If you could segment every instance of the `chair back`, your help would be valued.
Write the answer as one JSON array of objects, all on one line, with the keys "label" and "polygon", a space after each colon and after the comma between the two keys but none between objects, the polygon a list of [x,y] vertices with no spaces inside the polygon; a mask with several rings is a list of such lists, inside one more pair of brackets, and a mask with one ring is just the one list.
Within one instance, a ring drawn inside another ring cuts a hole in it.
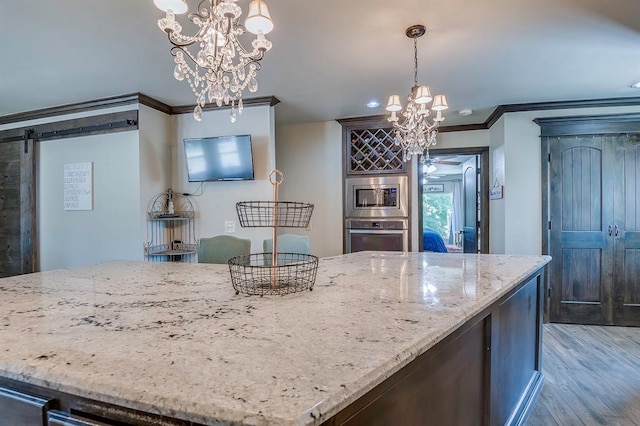
[{"label": "chair back", "polygon": [[200,263],[227,264],[229,259],[237,256],[250,254],[251,248],[251,241],[248,239],[243,239],[228,235],[221,235],[209,238],[202,238],[199,240],[198,261]]},{"label": "chair back", "polygon": [[[277,245],[276,249],[278,254],[278,264],[282,264],[286,262],[285,257],[280,255],[283,253],[290,253],[311,254],[309,237],[307,236],[291,234],[283,234],[277,236]],[[264,255],[264,261],[265,265],[272,265],[272,250],[273,248],[272,239],[265,239],[263,242],[263,252],[270,255]]]},{"label": "chair back", "polygon": [[[276,250],[280,253],[290,253],[311,254],[310,245],[310,241],[308,236],[291,234],[283,234],[277,236],[277,245]],[[263,252],[268,253],[272,253],[272,239],[265,239],[263,242]]]}]

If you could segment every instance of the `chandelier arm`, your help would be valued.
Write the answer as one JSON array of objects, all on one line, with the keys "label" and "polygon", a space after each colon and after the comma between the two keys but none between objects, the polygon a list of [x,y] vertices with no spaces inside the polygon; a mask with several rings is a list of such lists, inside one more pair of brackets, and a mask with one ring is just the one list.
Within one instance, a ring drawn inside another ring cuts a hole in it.
[{"label": "chandelier arm", "polygon": [[196,59],[193,56],[190,52],[186,47],[192,44],[194,43],[182,46],[181,45],[177,45],[171,48],[170,52],[172,56],[176,57],[178,52],[181,52],[185,54],[189,57],[194,64],[197,65]]},{"label": "chandelier arm", "polygon": [[[184,36],[180,33],[176,34],[176,33],[172,31],[167,33],[168,38],[170,43],[177,47],[183,48],[186,47],[193,45],[196,41],[195,37],[190,37]],[[175,38],[177,37],[182,37],[187,41],[181,41]]]},{"label": "chandelier arm", "polygon": [[224,15],[227,19],[227,26],[225,32],[224,30],[224,35],[227,40],[231,40],[232,35],[235,39],[235,34],[232,34],[232,30],[234,27],[234,23],[231,15]]},{"label": "chandelier arm", "polygon": [[256,63],[264,57],[265,49],[255,49],[250,52],[245,49],[235,38],[234,40],[234,45],[237,51],[241,52],[241,56],[242,56],[250,61],[246,63]]},{"label": "chandelier arm", "polygon": [[[238,39],[234,35],[233,41],[237,51],[242,52],[244,57],[251,60],[246,64],[252,63],[256,63],[258,66],[257,70],[260,69],[258,61],[262,60],[267,49],[255,49],[250,52],[240,43]],[[242,34],[246,32],[246,28],[243,24],[237,23],[236,28],[240,29]]]},{"label": "chandelier arm", "polygon": [[[203,27],[195,23],[194,20],[197,18],[205,21],[209,19],[209,14],[206,9],[202,9],[203,14],[199,13],[200,10],[203,3],[211,0],[201,0],[198,6],[197,11],[192,12],[188,15],[188,19],[193,23],[199,27],[198,32],[193,36],[186,36],[182,34],[182,32],[177,33],[174,31],[168,31],[169,42],[177,46],[181,46],[185,47],[194,44],[198,40],[201,35],[203,31]],[[181,41],[180,38],[187,40],[185,41]]]}]

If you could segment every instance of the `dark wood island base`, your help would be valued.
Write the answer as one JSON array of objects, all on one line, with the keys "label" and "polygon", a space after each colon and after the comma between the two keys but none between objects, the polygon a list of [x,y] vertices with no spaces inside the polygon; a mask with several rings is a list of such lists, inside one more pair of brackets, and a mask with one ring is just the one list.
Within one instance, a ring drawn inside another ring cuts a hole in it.
[{"label": "dark wood island base", "polygon": [[509,293],[484,310],[453,333],[339,413],[327,421],[325,425],[392,425],[396,424],[419,425],[524,425],[543,384],[541,365],[542,325],[544,284],[542,275],[539,271],[526,279]]}]

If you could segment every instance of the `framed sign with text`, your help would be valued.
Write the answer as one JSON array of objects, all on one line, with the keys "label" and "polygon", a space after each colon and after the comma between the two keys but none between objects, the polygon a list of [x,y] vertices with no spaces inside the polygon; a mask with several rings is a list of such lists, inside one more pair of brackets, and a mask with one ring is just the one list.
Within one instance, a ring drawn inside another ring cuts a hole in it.
[{"label": "framed sign with text", "polygon": [[64,164],[64,210],[93,210],[93,162],[85,163]]}]

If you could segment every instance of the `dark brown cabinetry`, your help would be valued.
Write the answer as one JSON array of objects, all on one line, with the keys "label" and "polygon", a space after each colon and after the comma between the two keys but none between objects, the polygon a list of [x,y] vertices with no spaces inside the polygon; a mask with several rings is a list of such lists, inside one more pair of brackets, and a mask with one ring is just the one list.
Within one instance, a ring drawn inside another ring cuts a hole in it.
[{"label": "dark brown cabinetry", "polygon": [[541,339],[543,278],[539,270],[498,301],[469,321],[462,327],[326,422],[327,425],[444,425],[523,425],[542,386],[541,361]]},{"label": "dark brown cabinetry", "polygon": [[402,174],[407,173],[407,165],[402,159],[401,147],[395,144],[394,132],[389,122],[383,118],[375,117],[366,117],[364,118],[339,120],[343,127],[344,165],[345,175],[377,174],[381,173]]},{"label": "dark brown cabinetry", "polygon": [[[579,124],[571,126],[572,120],[547,122],[540,119],[543,130],[543,146],[546,151],[548,219],[547,249],[554,259],[550,266],[550,321],[555,322],[595,324],[640,325],[640,215],[640,139],[634,122],[627,122],[630,133],[620,133],[620,124],[615,125],[619,117],[611,117],[611,124],[601,120],[598,125],[586,126],[584,131],[593,134],[581,134]],[[588,121],[582,118],[582,127]]]},{"label": "dark brown cabinetry", "polygon": [[[395,144],[394,131],[385,117],[378,116],[338,120],[343,128],[344,224],[344,253],[367,250],[384,251],[409,251],[411,246],[410,233],[411,220],[410,207],[410,169],[408,163],[403,161],[401,147]],[[362,194],[375,194],[367,198]],[[385,194],[391,195],[385,198]]]}]

